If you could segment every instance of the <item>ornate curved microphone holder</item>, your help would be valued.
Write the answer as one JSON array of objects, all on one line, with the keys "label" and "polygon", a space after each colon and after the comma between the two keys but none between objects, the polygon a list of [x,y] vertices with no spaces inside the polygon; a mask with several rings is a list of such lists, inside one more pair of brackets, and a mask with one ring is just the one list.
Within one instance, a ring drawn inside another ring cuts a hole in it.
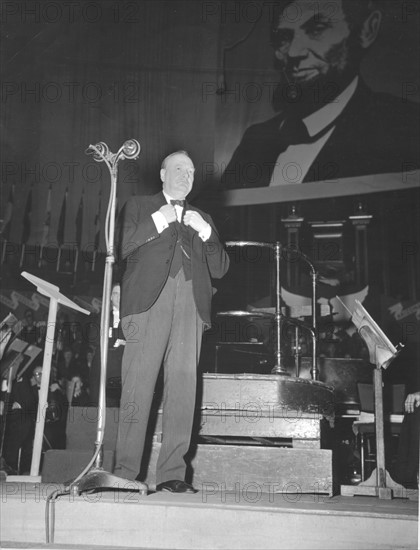
[{"label": "ornate curved microphone holder", "polygon": [[147,494],[147,485],[138,481],[125,480],[102,469],[103,455],[103,442],[105,430],[106,414],[106,400],[105,389],[108,353],[108,343],[110,304],[112,285],[112,272],[115,261],[114,252],[115,219],[116,201],[117,177],[118,172],[117,165],[121,159],[136,159],[140,152],[140,145],[135,139],[126,141],[116,154],[112,153],[103,141],[95,145],[90,145],[86,152],[93,155],[94,160],[98,162],[105,162],[110,172],[111,180],[110,195],[105,224],[106,257],[102,299],[100,348],[101,352],[101,366],[97,432],[93,457],[82,473],[71,483],[69,489],[74,494],[80,494],[85,491],[89,491],[103,488],[136,490],[142,494]]}]

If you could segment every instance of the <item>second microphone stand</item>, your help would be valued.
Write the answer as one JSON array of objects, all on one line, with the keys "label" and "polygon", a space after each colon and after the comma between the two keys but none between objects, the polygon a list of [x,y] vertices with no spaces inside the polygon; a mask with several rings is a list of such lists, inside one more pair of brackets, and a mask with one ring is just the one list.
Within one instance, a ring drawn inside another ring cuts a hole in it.
[{"label": "second microphone stand", "polygon": [[101,314],[101,336],[100,340],[101,362],[100,389],[99,396],[97,432],[93,457],[82,473],[69,485],[70,493],[79,495],[83,492],[99,489],[134,490],[142,494],[147,494],[147,485],[138,481],[127,480],[106,471],[102,468],[103,458],[103,444],[106,420],[106,392],[105,388],[107,367],[110,306],[113,266],[115,262],[114,247],[117,176],[118,171],[117,166],[120,159],[136,159],[140,152],[140,144],[135,140],[129,140],[124,143],[117,153],[113,154],[105,143],[101,142],[95,145],[90,145],[86,153],[92,153],[95,161],[100,162],[105,162],[110,172],[111,178],[111,189],[105,225],[106,255]]}]

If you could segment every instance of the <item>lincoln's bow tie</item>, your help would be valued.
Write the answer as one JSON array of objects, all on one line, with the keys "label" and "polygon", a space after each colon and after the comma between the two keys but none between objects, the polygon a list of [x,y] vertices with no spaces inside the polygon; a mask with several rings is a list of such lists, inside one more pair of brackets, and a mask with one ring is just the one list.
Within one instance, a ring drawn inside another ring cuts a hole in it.
[{"label": "lincoln's bow tie", "polygon": [[178,206],[184,207],[185,201],[186,200],[172,200],[171,198],[170,202],[171,204],[175,206],[176,205],[180,205]]}]

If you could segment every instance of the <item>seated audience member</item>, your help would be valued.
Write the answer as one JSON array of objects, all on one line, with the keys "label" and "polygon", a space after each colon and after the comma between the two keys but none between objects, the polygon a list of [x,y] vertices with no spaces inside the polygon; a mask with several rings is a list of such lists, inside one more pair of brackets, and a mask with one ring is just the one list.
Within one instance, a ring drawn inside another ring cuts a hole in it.
[{"label": "seated audience member", "polygon": [[44,442],[47,447],[54,449],[64,449],[66,445],[66,428],[68,408],[69,404],[63,391],[57,381],[57,368],[52,364],[51,369],[50,384],[48,396],[48,402],[45,421],[44,434]]},{"label": "seated audience member", "polygon": [[67,398],[69,403],[73,406],[86,406],[90,405],[90,399],[88,390],[84,383],[83,379],[79,375],[75,375],[69,382],[67,388]]},{"label": "seated audience member", "polygon": [[92,370],[94,359],[95,352],[94,348],[89,346],[85,351],[85,352],[81,354],[78,364],[78,374],[82,380],[83,384],[86,389],[90,390],[90,378]]},{"label": "seated audience member", "polygon": [[70,347],[73,343],[73,339],[71,329],[71,324],[68,315],[63,311],[59,311],[57,317],[56,325],[55,330],[55,337],[54,339],[57,353],[60,355],[65,349]]},{"label": "seated audience member", "polygon": [[23,328],[20,334],[21,339],[31,344],[36,346],[43,347],[45,339],[46,327],[45,323],[35,321],[34,314],[31,309],[27,309],[24,315]]},{"label": "seated audience member", "polygon": [[61,357],[57,360],[58,377],[58,381],[63,388],[66,380],[71,380],[71,378],[79,373],[79,366],[74,356],[73,351],[71,347],[64,348]]},{"label": "seated audience member", "polygon": [[420,390],[408,395],[405,401],[405,413],[400,435],[395,480],[407,488],[418,488],[419,480],[419,445],[420,423]]},{"label": "seated audience member", "polygon": [[359,334],[357,330],[353,325],[349,325],[346,329],[340,332],[341,342],[342,357],[348,358],[361,359],[369,362],[369,352],[366,344]]},{"label": "seated audience member", "polygon": [[84,366],[75,359],[72,348],[68,347],[63,350],[63,355],[62,359],[58,364],[58,381],[63,391],[66,395],[68,403],[72,406],[86,406],[89,402],[89,395],[88,391],[89,383],[89,374]]}]

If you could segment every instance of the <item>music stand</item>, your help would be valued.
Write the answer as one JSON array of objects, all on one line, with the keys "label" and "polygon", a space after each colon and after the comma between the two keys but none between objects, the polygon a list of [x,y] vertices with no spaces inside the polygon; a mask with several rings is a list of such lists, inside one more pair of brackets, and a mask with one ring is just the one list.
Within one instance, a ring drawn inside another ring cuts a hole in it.
[{"label": "music stand", "polygon": [[45,421],[45,413],[47,404],[52,355],[58,304],[59,303],[82,313],[89,315],[89,311],[82,308],[59,292],[59,287],[26,272],[22,272],[21,275],[37,287],[39,293],[49,298],[49,309],[43,363],[42,377],[39,395],[37,419],[32,456],[31,467],[29,476],[7,476],[6,481],[41,483],[41,478],[39,471]]},{"label": "music stand", "polygon": [[351,315],[352,321],[368,347],[370,362],[375,365],[374,374],[374,397],[376,452],[376,467],[368,479],[355,486],[341,485],[341,492],[342,496],[376,496],[381,499],[408,498],[407,490],[392,479],[385,466],[384,419],[383,402],[382,369],[386,369],[402,349],[402,345],[398,344],[398,349],[392,343],[358,300],[355,300],[355,307],[352,315],[342,301],[337,297]]}]

